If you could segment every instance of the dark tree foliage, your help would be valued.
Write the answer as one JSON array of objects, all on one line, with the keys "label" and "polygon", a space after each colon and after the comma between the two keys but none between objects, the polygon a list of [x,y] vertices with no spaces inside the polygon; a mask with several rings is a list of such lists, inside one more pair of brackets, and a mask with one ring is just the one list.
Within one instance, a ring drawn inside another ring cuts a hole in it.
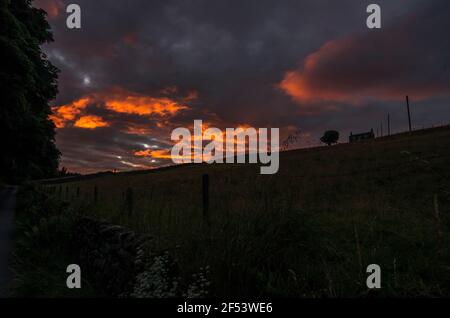
[{"label": "dark tree foliage", "polygon": [[337,143],[337,142],[339,138],[339,132],[338,132],[334,130],[328,130],[330,131],[326,131],[322,137],[320,139],[321,142],[326,144],[329,146],[331,146],[333,144]]},{"label": "dark tree foliage", "polygon": [[54,176],[57,172],[60,154],[55,145],[55,126],[48,117],[51,113],[49,102],[57,95],[57,78],[58,70],[48,60],[41,50],[40,46],[47,42],[53,41],[45,11],[31,7],[31,0],[0,0],[0,137],[1,143],[0,178],[6,181],[13,182]]}]

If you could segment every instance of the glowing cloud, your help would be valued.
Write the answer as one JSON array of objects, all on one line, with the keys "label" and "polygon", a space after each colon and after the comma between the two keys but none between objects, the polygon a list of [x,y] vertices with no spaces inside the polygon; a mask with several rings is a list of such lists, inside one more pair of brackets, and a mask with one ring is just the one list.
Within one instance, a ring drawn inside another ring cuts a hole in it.
[{"label": "glowing cloud", "polygon": [[[80,128],[92,129],[109,125],[100,116],[89,114],[88,106],[93,105],[97,107],[102,107],[116,113],[125,114],[130,114],[148,117],[156,116],[159,119],[166,119],[173,116],[182,110],[190,109],[185,103],[197,98],[197,94],[193,92],[189,92],[185,98],[171,98],[167,96],[159,97],[149,96],[128,91],[121,88],[115,88],[108,91],[93,93],[82,97],[68,104],[52,107],[53,114],[49,116],[57,128],[63,128],[70,125]],[[136,134],[142,134],[149,131],[143,127],[137,127],[130,123],[129,132]],[[171,88],[164,91],[175,93],[176,89]]]},{"label": "glowing cloud", "polygon": [[[201,135],[191,134],[189,138],[191,147],[191,149],[203,149],[204,145],[213,140],[217,142],[215,150],[219,151],[225,155],[226,151],[226,145],[233,144],[238,154],[251,153],[257,153],[258,151],[257,145],[250,145],[248,137],[238,138],[236,134],[245,133],[247,129],[252,128],[249,124],[240,124],[235,128],[232,129],[236,131],[229,136],[225,131],[218,130],[217,133],[210,135],[211,133],[207,135],[205,133],[209,128],[213,128],[211,123],[202,123],[201,130]],[[199,154],[193,151],[188,154],[182,154],[172,155],[171,149],[157,149],[155,150],[149,149],[149,146],[144,144],[144,149],[132,152],[134,156],[143,158],[162,159],[172,160],[177,159],[189,159],[193,160],[199,158],[204,161],[206,161],[212,158],[212,154],[203,154],[201,150]],[[190,124],[188,129],[194,130],[194,126]],[[259,133],[257,130],[255,132],[259,139]],[[176,143],[171,142],[172,145]],[[202,145],[200,147],[198,142]]]},{"label": "glowing cloud", "polygon": [[164,116],[173,115],[180,111],[189,107],[177,103],[175,101],[165,97],[161,98],[157,98],[145,96],[132,95],[130,96],[123,96],[112,98],[108,98],[105,103],[106,107],[107,108],[116,112],[120,113],[124,113],[142,115],[155,115]]},{"label": "glowing cloud", "polygon": [[[413,95],[416,100],[420,100],[446,94],[450,91],[449,77],[445,77],[442,67],[448,58],[443,52],[448,51],[445,44],[440,40],[429,45],[423,45],[419,50],[416,43],[429,43],[435,37],[433,28],[422,29],[414,20],[405,19],[399,22],[385,27],[382,32],[367,32],[331,41],[325,44],[315,52],[306,57],[300,67],[286,72],[282,81],[278,84],[279,88],[297,102],[305,107],[311,103],[335,101],[357,104],[363,99],[372,98],[384,101],[403,100],[407,94]],[[436,48],[437,43],[440,50]]]},{"label": "glowing cloud", "polygon": [[65,127],[67,122],[73,121],[88,105],[88,104],[92,102],[92,98],[88,97],[83,97],[73,102],[60,106],[52,107],[53,115],[48,116],[54,123],[57,128],[61,128]]},{"label": "glowing cloud", "polygon": [[[165,149],[153,150],[147,149],[145,150],[133,152],[136,157],[147,157],[155,159],[172,159],[171,152],[170,150]],[[182,158],[187,158],[191,157],[189,154],[189,156],[182,157],[184,156],[177,156],[181,159]]]},{"label": "glowing cloud", "polygon": [[92,129],[109,126],[109,124],[100,117],[95,115],[87,115],[79,118],[74,124],[75,127],[88,129]]}]

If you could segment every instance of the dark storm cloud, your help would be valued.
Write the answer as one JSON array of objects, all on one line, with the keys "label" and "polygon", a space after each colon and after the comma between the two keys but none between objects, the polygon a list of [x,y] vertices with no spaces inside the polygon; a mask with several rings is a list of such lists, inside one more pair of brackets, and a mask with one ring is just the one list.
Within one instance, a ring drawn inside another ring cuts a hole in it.
[{"label": "dark storm cloud", "polygon": [[406,94],[410,93],[417,99],[424,99],[440,95],[447,95],[450,91],[450,74],[447,70],[450,60],[450,41],[443,41],[442,34],[439,30],[450,30],[450,14],[447,3],[439,2],[434,2],[421,11],[408,15],[390,23],[379,31],[368,31],[355,35],[327,42],[322,48],[307,57],[300,69],[287,72],[281,84],[282,88],[297,101],[301,104],[322,100],[357,102],[364,98],[373,97],[383,100],[402,100]]},{"label": "dark storm cloud", "polygon": [[[199,87],[211,101],[209,108],[216,107],[216,103],[227,105],[222,101],[230,95],[233,99],[255,95],[251,90],[270,85],[282,77],[282,72],[297,64],[300,59],[319,47],[326,41],[365,28],[365,3],[352,1],[243,1],[239,3],[228,1],[198,1],[127,1],[125,6],[123,1],[78,1],[82,9],[83,26],[81,30],[68,30],[65,26],[65,14],[61,13],[53,23],[56,42],[49,51],[57,57],[56,64],[74,76],[66,81],[61,81],[61,97],[80,94],[73,88],[81,84],[83,75],[89,75],[93,84],[100,88],[126,84],[129,89],[149,93],[164,86],[176,84],[181,87]],[[248,88],[247,96],[241,93],[244,88]],[[65,84],[70,85],[70,90],[65,91]],[[244,104],[252,104],[244,100]]]},{"label": "dark storm cloud", "polygon": [[[302,67],[306,58],[315,52],[321,57],[326,56],[322,48],[325,43],[344,43],[348,38],[352,45],[344,46],[345,59],[337,54],[318,60],[321,64],[310,76],[317,84],[314,89],[333,87],[333,82],[342,94],[353,94],[352,88],[368,83],[369,88],[377,85],[369,81],[370,65],[377,61],[375,72],[381,72],[377,65],[382,64],[390,79],[385,84],[394,88],[420,87],[432,79],[434,84],[446,84],[435,80],[437,72],[448,79],[443,63],[449,45],[443,37],[448,29],[448,5],[446,1],[376,1],[382,8],[383,28],[381,32],[367,30],[365,22],[367,16],[366,7],[371,1],[284,0],[210,1],[203,0],[153,1],[144,0],[118,1],[99,0],[95,1],[79,0],[82,11],[82,30],[70,30],[65,27],[65,6],[70,2],[58,0],[41,0],[36,3],[51,10],[50,21],[54,31],[55,42],[45,48],[51,59],[61,70],[60,92],[54,105],[68,104],[94,93],[104,94],[118,87],[132,96],[140,95],[158,98],[165,96],[175,101],[185,98],[190,92],[197,91],[198,97],[188,103],[189,108],[163,117],[114,112],[105,108],[105,99],[82,110],[69,126],[58,130],[58,143],[63,153],[63,164],[78,170],[88,166],[90,170],[124,169],[128,163],[150,163],[148,159],[133,157],[133,151],[145,144],[153,137],[160,141],[158,147],[167,148],[171,128],[178,125],[189,126],[195,117],[219,125],[248,124],[260,127],[267,126],[301,128],[306,139],[315,140],[325,128],[334,128],[346,131],[374,126],[373,118],[384,116],[387,108],[398,105],[388,101],[382,102],[375,96],[356,105],[336,96],[326,101],[307,100],[300,103],[279,86],[289,70],[303,75]],[[73,124],[80,116],[96,115],[108,123],[108,127],[93,129],[73,128]],[[433,100],[428,104],[429,110],[438,109],[445,102]],[[411,66],[416,73],[404,72],[404,66]],[[161,91],[171,87],[178,88],[165,95]],[[382,56],[372,53],[375,46],[381,50]],[[411,27],[403,22],[412,17]],[[399,39],[411,40],[404,45]]]}]

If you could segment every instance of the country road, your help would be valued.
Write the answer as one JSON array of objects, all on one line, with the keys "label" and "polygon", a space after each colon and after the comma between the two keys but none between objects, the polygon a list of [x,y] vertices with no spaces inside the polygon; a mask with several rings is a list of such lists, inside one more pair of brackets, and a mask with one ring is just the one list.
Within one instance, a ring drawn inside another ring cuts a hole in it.
[{"label": "country road", "polygon": [[12,273],[10,269],[10,258],[12,250],[13,218],[16,197],[17,187],[13,186],[4,186],[0,188],[0,298],[8,297],[9,293],[9,287],[12,277]]}]

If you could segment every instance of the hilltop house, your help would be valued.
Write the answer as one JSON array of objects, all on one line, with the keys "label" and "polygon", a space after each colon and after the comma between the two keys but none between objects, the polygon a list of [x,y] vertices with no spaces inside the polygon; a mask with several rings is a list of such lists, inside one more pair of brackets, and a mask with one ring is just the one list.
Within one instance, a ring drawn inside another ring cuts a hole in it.
[{"label": "hilltop house", "polygon": [[351,131],[349,138],[349,142],[351,143],[365,140],[374,139],[375,137],[373,130],[372,128],[370,132],[361,133],[359,134],[353,134]]}]

